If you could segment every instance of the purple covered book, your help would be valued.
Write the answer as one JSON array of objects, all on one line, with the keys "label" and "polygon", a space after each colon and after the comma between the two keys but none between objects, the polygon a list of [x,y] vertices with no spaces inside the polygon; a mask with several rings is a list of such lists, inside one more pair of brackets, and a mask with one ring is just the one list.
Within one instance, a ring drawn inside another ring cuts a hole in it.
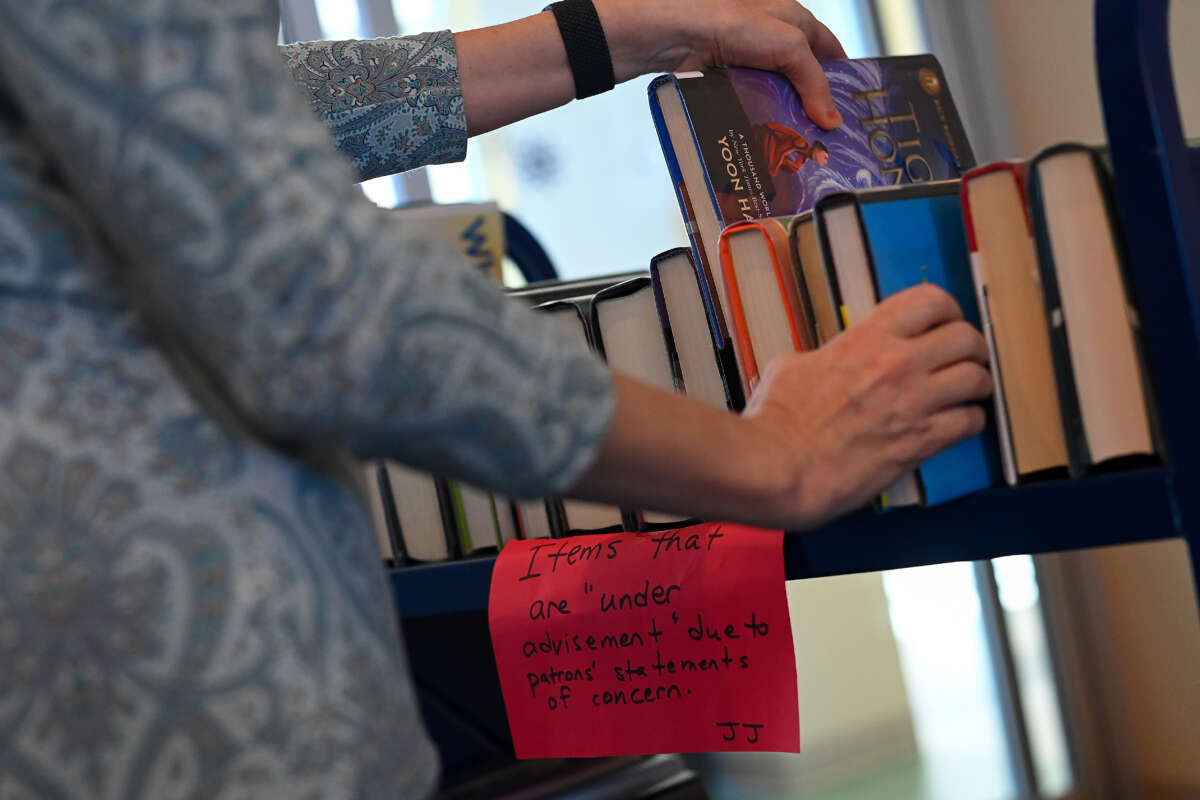
[{"label": "purple covered book", "polygon": [[712,278],[716,277],[708,254],[715,256],[720,230],[734,221],[800,214],[810,209],[821,196],[837,191],[956,178],[974,166],[974,158],[940,66],[932,54],[823,62],[836,104],[845,123],[831,132],[820,129],[804,115],[799,96],[783,75],[744,68],[661,76],[649,85],[650,105],[669,169],[697,254]]}]

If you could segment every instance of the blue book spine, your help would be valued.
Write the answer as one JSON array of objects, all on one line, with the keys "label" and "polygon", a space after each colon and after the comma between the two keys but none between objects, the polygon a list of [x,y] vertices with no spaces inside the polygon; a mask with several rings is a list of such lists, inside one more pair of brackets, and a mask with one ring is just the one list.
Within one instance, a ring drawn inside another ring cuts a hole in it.
[{"label": "blue book spine", "polygon": [[670,83],[676,92],[679,87],[674,76],[664,75],[653,80],[648,87],[648,95],[651,114],[678,202],[684,217],[687,232],[696,263],[700,289],[714,340],[720,350],[728,346],[729,342],[718,312],[719,304],[712,291],[712,283],[707,275],[701,258],[703,251],[697,240],[698,236],[693,216],[689,213],[690,199],[686,197],[681,170],[669,136],[657,96],[657,88],[664,83]]},{"label": "blue book spine", "polygon": [[[972,278],[958,195],[956,191],[900,197],[874,202],[866,195],[862,196],[861,213],[871,248],[877,286],[881,299],[923,282],[931,282],[947,290],[959,303],[967,320],[978,328],[980,319]],[[964,441],[925,461],[919,469],[927,505],[937,504],[995,484],[999,474],[994,432],[987,430],[983,434]]]}]

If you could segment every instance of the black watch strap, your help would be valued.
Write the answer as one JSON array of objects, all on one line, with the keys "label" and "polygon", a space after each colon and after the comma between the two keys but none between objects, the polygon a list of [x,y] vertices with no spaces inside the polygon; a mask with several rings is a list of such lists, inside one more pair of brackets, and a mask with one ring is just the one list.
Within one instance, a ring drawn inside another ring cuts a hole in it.
[{"label": "black watch strap", "polygon": [[611,56],[606,37],[592,0],[560,0],[547,6],[554,16],[564,43],[569,64],[574,78],[576,98],[581,99],[605,92],[613,88],[616,83]]}]

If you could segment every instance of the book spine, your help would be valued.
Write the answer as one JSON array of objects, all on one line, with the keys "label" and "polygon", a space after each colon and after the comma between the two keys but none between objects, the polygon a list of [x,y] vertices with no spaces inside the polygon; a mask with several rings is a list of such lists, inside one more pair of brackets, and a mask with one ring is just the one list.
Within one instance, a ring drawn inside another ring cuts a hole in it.
[{"label": "book spine", "polygon": [[409,559],[403,540],[403,536],[395,499],[385,465],[377,462],[374,469],[376,487],[382,503],[388,538],[392,547],[394,565],[398,566],[407,563]]},{"label": "book spine", "polygon": [[728,332],[718,298],[713,295],[712,266],[700,237],[693,204],[683,180],[682,172],[671,140],[657,95],[660,85],[669,84],[672,91],[679,91],[677,79],[672,75],[664,75],[652,81],[647,89],[651,115],[685,225],[696,267],[699,272],[701,294],[708,308],[711,323],[714,327],[714,335],[723,350],[728,344]]},{"label": "book spine", "polygon": [[563,538],[569,535],[569,527],[564,506],[560,497],[547,497],[545,500],[546,508],[551,530],[551,538]]},{"label": "book spine", "polygon": [[[836,302],[843,330],[851,326],[854,321],[841,292],[832,236],[828,226],[825,222],[825,214],[829,209],[839,206],[852,206],[856,224],[856,235],[860,237],[870,281],[873,303],[878,303],[881,293],[875,256],[863,217],[862,206],[858,196],[852,193],[829,195],[818,203],[814,215],[817,222],[822,253],[822,259]],[[903,475],[883,490],[873,504],[877,510],[884,511],[902,504],[924,504],[927,496],[923,477],[919,469]]]},{"label": "book spine", "polygon": [[[653,282],[651,278],[644,276],[624,281],[592,295],[590,306],[589,324],[593,348],[601,358],[607,361],[607,355],[603,345],[604,340],[598,309],[599,305],[608,299],[624,296],[642,290],[649,285],[653,292]],[[627,531],[639,531],[642,524],[641,510],[629,507],[620,507],[620,529]],[[665,318],[665,306],[658,305],[658,299],[656,294],[656,303],[660,320]],[[666,341],[670,343],[669,326],[663,330]],[[672,357],[675,362],[672,370],[678,370],[677,355],[673,353]],[[673,351],[673,343],[668,345]]]},{"label": "book spine", "polygon": [[[821,263],[832,298],[838,324],[840,331],[844,331],[850,324],[849,318],[843,301],[835,267],[832,242],[828,228],[824,221],[824,213],[830,206],[828,201],[819,201],[813,210],[814,226],[816,233],[820,255]],[[828,199],[831,203],[834,197],[830,195]]]},{"label": "book spine", "polygon": [[699,277],[701,294],[709,310],[710,321],[714,328],[714,333],[723,343],[727,343],[729,335],[728,326],[724,316],[719,298],[715,296],[714,287],[718,285],[714,279],[714,271],[712,262],[700,236],[693,205],[685,185],[681,181],[677,186],[677,194],[679,198],[692,248]]},{"label": "book spine", "polygon": [[472,550],[472,543],[467,516],[462,494],[461,484],[457,481],[448,481],[450,500],[453,514],[457,545],[460,556],[464,556],[470,554]]},{"label": "book spine", "polygon": [[725,390],[729,410],[739,413],[744,409],[746,398],[736,361],[731,340],[728,340],[724,347],[714,349]]},{"label": "book spine", "polygon": [[746,398],[743,388],[742,378],[738,369],[732,339],[725,329],[715,302],[707,288],[712,285],[711,280],[705,276],[704,269],[697,259],[692,257],[692,266],[709,320],[713,349],[726,394],[728,409],[739,413],[744,407]]},{"label": "book spine", "polygon": [[512,511],[513,520],[516,531],[516,539],[521,540],[528,539],[525,515],[522,510],[521,503],[515,501],[510,503]]},{"label": "book spine", "polygon": [[795,280],[788,248],[786,227],[782,227],[777,220],[772,219],[757,226],[767,243],[778,288],[785,309],[794,350],[801,353],[813,348],[812,340],[806,337],[806,321],[799,296],[799,290]]},{"label": "book spine", "polygon": [[1125,292],[1130,323],[1150,429],[1156,452],[1160,458],[1166,458],[1166,441],[1158,408],[1157,393],[1149,365],[1147,346],[1142,329],[1135,283],[1130,271],[1132,263],[1117,203],[1115,181],[1110,160],[1106,150],[1093,148],[1091,154],[1116,249],[1120,278]]},{"label": "book spine", "polygon": [[1074,375],[1052,247],[1044,212],[1044,200],[1038,170],[1040,159],[1049,153],[1044,151],[1030,163],[1027,182],[1028,200],[1035,241],[1040,282],[1042,286],[1049,337],[1067,450],[1069,471],[1072,477],[1083,475],[1091,461]]},{"label": "book spine", "polygon": [[657,261],[652,261],[650,267],[651,283],[655,301],[655,307],[659,318],[668,355],[668,359],[675,389],[678,393],[686,394],[686,388],[684,378],[680,364],[676,344],[664,295]]},{"label": "book spine", "polygon": [[723,233],[720,244],[720,259],[724,280],[732,342],[744,396],[749,398],[757,384],[759,376],[758,366],[754,356],[746,318],[727,237]]},{"label": "book spine", "polygon": [[976,291],[983,332],[989,354],[990,370],[993,380],[993,396],[1003,474],[1008,485],[1016,485],[1018,480],[1014,448],[1007,405],[1005,400],[1001,368],[995,340],[995,336],[981,256],[979,252],[973,249],[970,253],[972,276]]},{"label": "book spine", "polygon": [[497,549],[502,549],[504,545],[504,541],[501,533],[501,529],[499,517],[499,511],[495,494],[488,492],[488,498],[491,514],[493,538]]},{"label": "book spine", "polygon": [[435,482],[444,535],[449,559],[459,559],[465,554],[459,543],[460,534],[455,509],[455,501],[456,491],[452,493],[452,482],[444,478],[437,477]]},{"label": "book spine", "polygon": [[788,243],[788,258],[793,277],[801,306],[801,310],[807,329],[806,334],[814,349],[821,344],[816,324],[816,318],[809,288],[801,264],[798,239],[792,234],[790,225],[787,237]]}]

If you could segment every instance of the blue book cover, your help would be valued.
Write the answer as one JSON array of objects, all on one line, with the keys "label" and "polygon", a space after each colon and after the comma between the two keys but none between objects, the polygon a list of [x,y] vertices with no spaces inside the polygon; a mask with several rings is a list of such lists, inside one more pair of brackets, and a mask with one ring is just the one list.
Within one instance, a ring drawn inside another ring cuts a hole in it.
[{"label": "blue book cover", "polygon": [[[902,290],[924,282],[931,282],[947,290],[959,303],[967,320],[978,328],[980,317],[970,267],[957,181],[945,184],[886,191],[864,192],[859,195],[860,213],[869,242],[877,289],[881,300]],[[989,429],[982,434],[962,442],[923,462],[919,469],[927,506],[938,503],[996,484],[999,476],[998,459],[994,432]]]},{"label": "blue book cover", "polygon": [[[719,207],[725,225],[737,220],[803,213],[829,192],[941,180],[961,176],[975,161],[940,66],[932,55],[925,55],[827,61],[822,64],[844,124],[832,131],[822,130],[805,116],[798,93],[782,74],[738,68],[674,77],[695,141],[705,164],[709,200]],[[693,203],[702,196],[699,187],[688,187]]]}]

